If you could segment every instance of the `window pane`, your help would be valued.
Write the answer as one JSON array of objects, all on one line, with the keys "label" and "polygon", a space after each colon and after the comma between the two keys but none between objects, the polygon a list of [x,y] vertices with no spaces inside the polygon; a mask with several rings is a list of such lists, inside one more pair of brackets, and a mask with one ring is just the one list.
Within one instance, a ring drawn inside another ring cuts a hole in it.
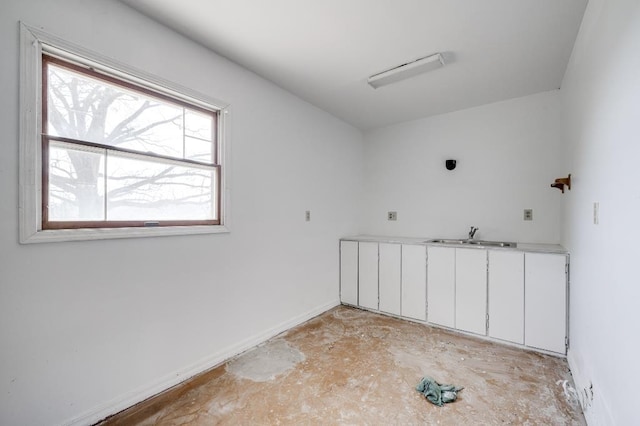
[{"label": "window pane", "polygon": [[[179,159],[185,158],[184,145],[185,134],[211,141],[212,137],[213,116],[187,109],[181,106],[132,90],[50,63],[48,64],[47,111],[48,125],[46,131],[49,135],[70,138],[144,152],[150,152]],[[213,144],[209,144],[208,163],[212,162]]]},{"label": "window pane", "polygon": [[212,194],[216,185],[217,173],[216,168],[205,168],[185,166],[148,161],[141,158],[131,158],[110,154],[107,163],[107,220],[140,220],[144,221],[163,220],[210,220],[215,219],[216,208]]},{"label": "window pane", "polygon": [[213,120],[211,115],[208,115],[197,111],[187,110],[185,113],[185,135],[209,141],[211,141],[213,136],[212,129]]},{"label": "window pane", "polygon": [[195,160],[200,162],[213,163],[215,159],[214,157],[213,136],[213,116],[194,111],[185,110],[185,140],[184,144],[185,148],[185,159]]},{"label": "window pane", "polygon": [[189,137],[185,137],[185,158],[196,161],[209,163],[212,162],[212,143],[208,141],[202,141],[204,140]]},{"label": "window pane", "polygon": [[49,206],[48,213],[50,221],[78,221],[103,220],[105,199],[104,192],[104,150],[89,150],[79,149],[64,143],[51,142],[49,152],[49,185],[48,192]]}]

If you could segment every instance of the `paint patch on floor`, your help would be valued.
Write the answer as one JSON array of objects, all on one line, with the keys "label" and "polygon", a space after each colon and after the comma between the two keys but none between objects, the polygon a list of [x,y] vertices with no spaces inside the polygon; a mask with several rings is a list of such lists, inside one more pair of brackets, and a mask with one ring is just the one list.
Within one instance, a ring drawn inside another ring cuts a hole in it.
[{"label": "paint patch on floor", "polygon": [[305,360],[304,354],[283,340],[274,340],[249,351],[228,363],[226,367],[227,372],[231,373],[237,377],[251,380],[255,382],[264,382],[273,380],[278,376],[291,370],[299,363]]}]

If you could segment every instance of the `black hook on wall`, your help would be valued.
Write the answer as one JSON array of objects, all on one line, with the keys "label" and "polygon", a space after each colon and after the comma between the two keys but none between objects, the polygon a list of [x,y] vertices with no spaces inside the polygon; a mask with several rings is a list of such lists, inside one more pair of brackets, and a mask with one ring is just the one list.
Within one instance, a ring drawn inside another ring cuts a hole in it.
[{"label": "black hook on wall", "polygon": [[445,161],[445,166],[447,170],[454,170],[456,167],[457,160],[453,159],[449,159]]}]

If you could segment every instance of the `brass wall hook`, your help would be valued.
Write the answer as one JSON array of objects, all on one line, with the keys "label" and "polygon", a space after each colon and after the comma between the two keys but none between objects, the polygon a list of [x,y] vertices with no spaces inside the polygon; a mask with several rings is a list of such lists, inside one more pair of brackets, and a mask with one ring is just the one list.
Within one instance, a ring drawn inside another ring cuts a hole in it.
[{"label": "brass wall hook", "polygon": [[567,174],[569,175],[565,178],[558,178],[549,186],[560,189],[564,194],[565,190],[564,192],[565,185],[569,191],[570,189],[571,191],[571,174]]}]

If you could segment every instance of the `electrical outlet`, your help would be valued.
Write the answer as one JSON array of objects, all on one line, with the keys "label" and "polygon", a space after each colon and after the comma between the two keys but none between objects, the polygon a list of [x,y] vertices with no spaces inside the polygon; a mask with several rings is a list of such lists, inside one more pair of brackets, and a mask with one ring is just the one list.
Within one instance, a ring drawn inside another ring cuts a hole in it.
[{"label": "electrical outlet", "polygon": [[526,221],[532,221],[533,219],[533,210],[531,209],[524,209],[523,219]]},{"label": "electrical outlet", "polygon": [[395,211],[389,211],[387,217],[388,220],[391,221],[396,221],[397,219],[397,212]]},{"label": "electrical outlet", "polygon": [[306,210],[308,211],[305,211],[305,221],[308,222],[311,220],[311,214],[310,210]]},{"label": "electrical outlet", "polygon": [[599,202],[594,202],[593,205],[593,223],[594,225],[598,225],[599,223]]}]

